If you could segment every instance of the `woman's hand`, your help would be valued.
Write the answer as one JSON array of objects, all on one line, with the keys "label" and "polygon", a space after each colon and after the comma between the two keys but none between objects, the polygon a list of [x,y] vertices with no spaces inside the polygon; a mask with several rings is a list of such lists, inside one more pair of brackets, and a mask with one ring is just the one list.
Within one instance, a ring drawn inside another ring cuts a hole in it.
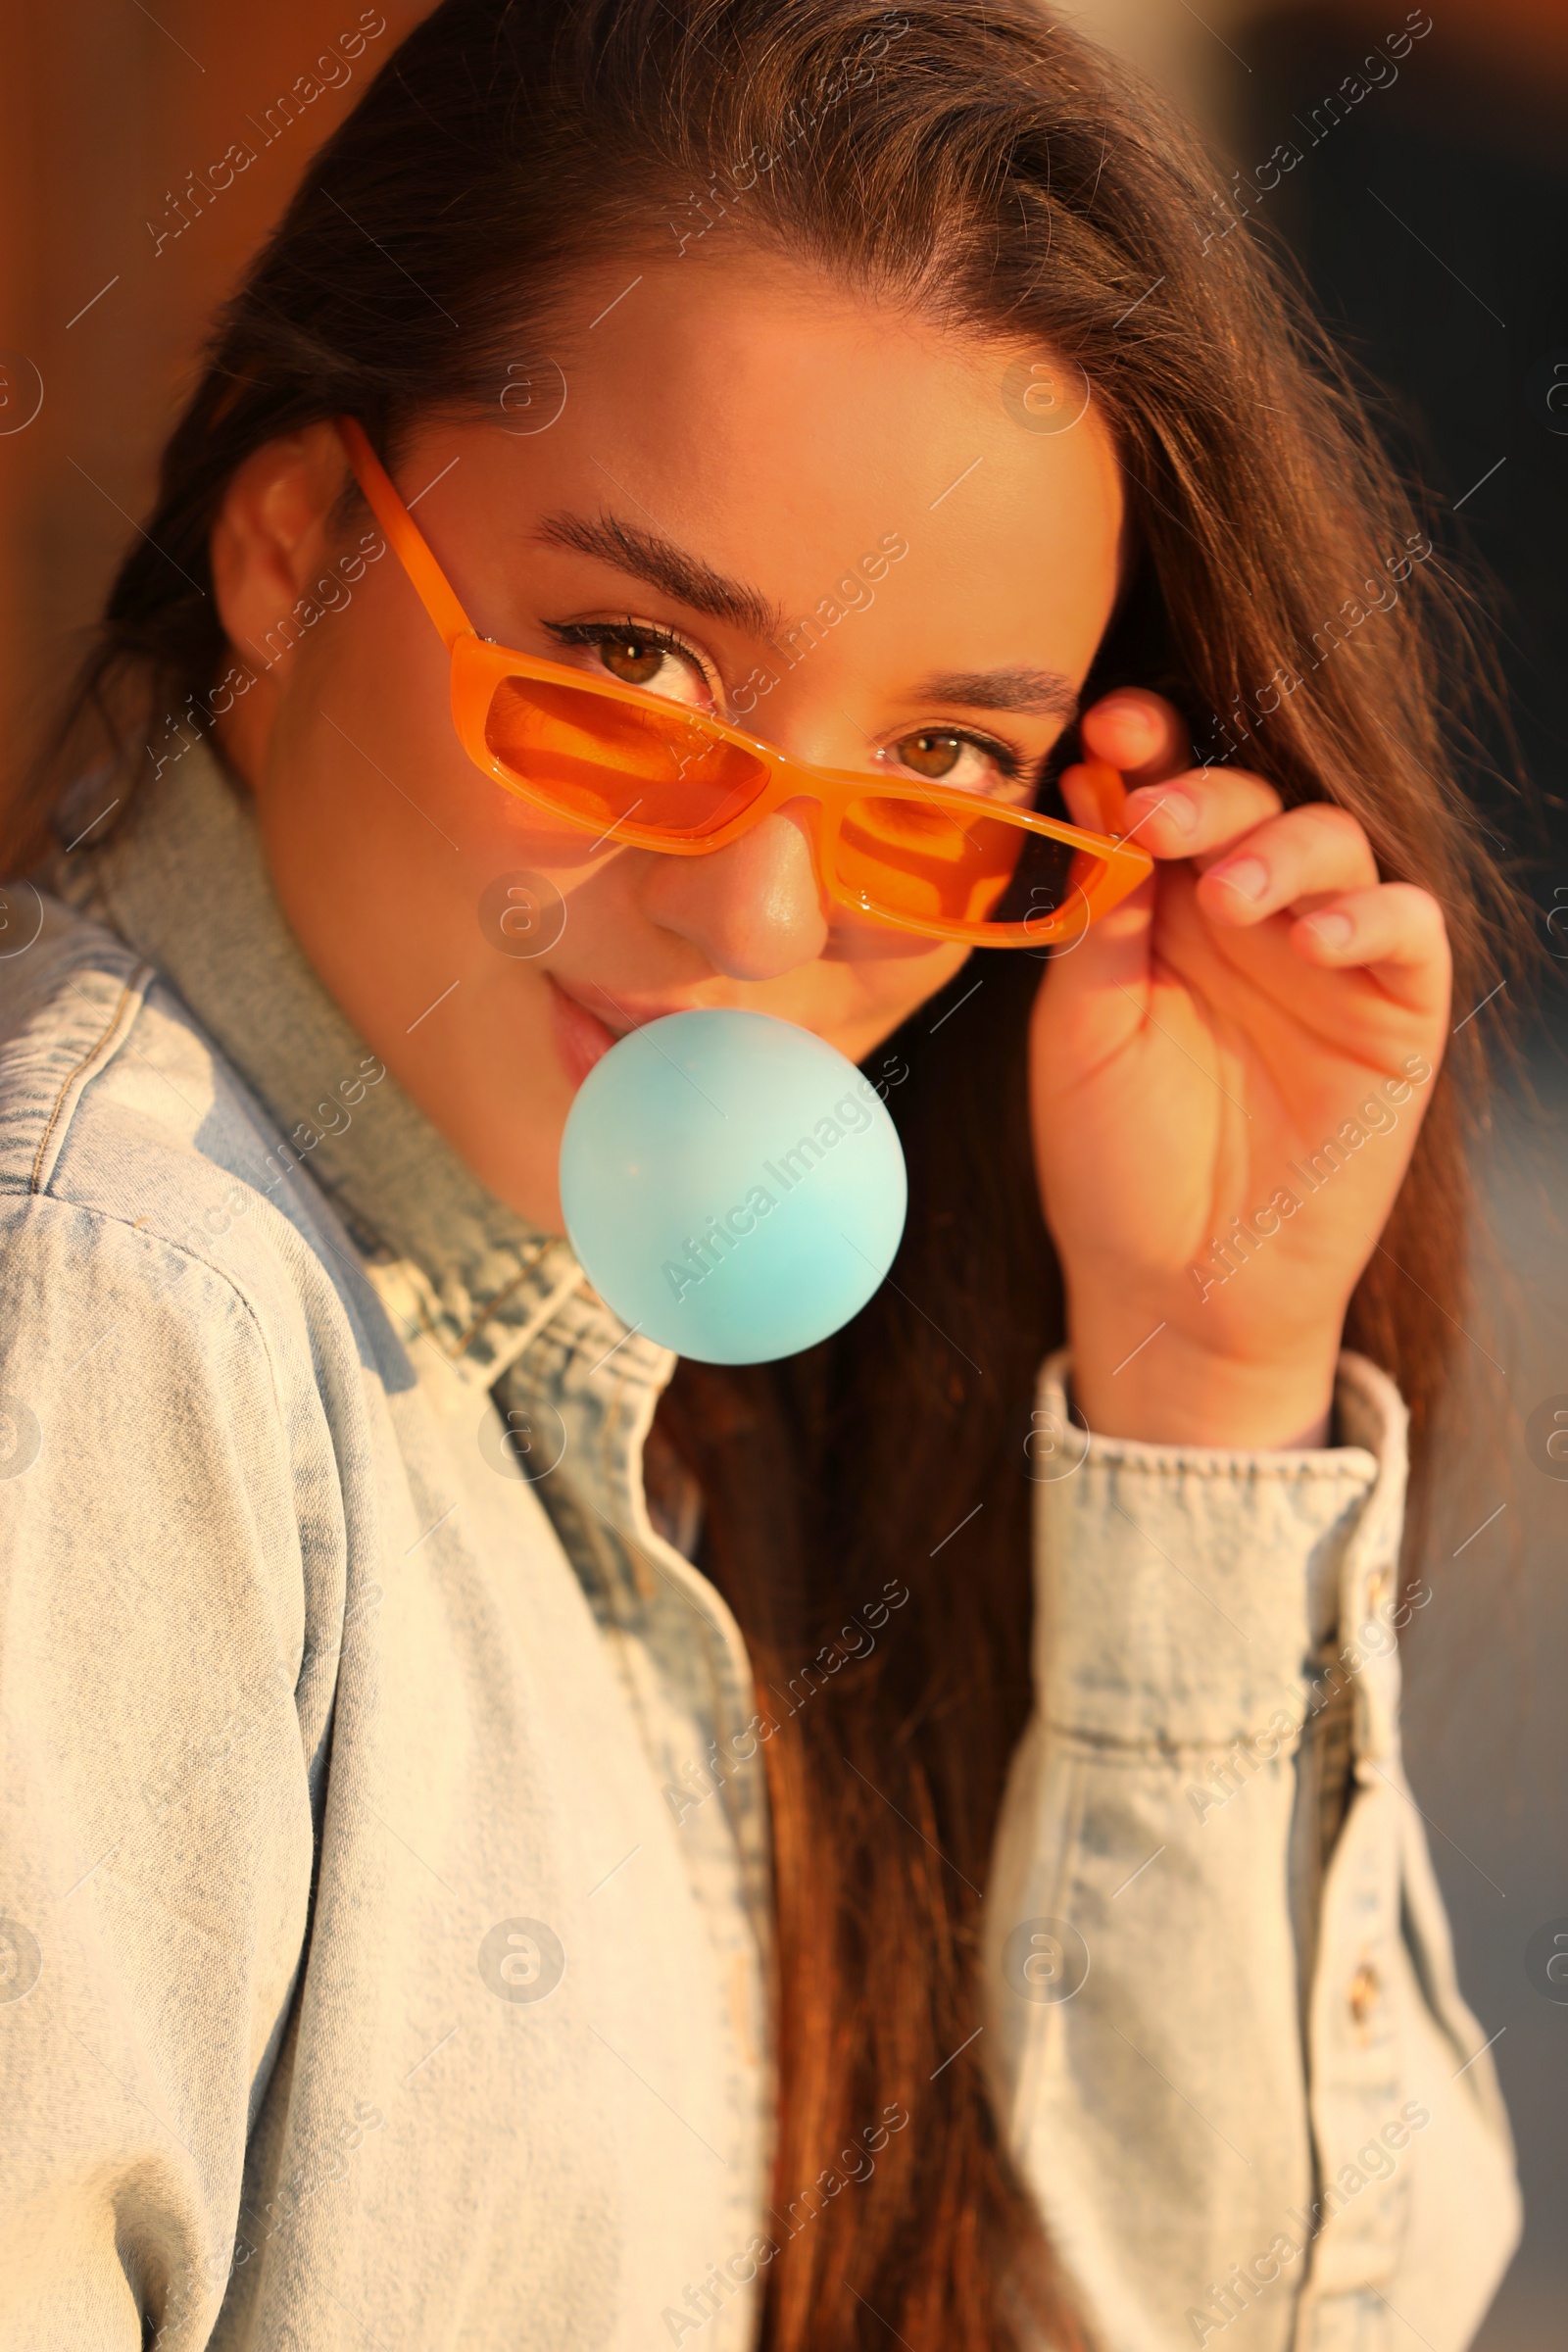
[{"label": "woman's hand", "polygon": [[[1262,1448],[1324,1443],[1345,1310],[1399,1188],[1447,1032],[1450,971],[1443,915],[1431,895],[1405,884],[1380,884],[1368,840],[1353,816],[1321,803],[1286,810],[1272,786],[1241,768],[1192,770],[1185,732],[1170,707],[1152,693],[1121,689],[1084,717],[1085,750],[1122,772],[1130,794],[1113,830],[1134,835],[1159,861],[1151,883],[1048,964],[1031,1027],[1031,1089],[1036,1156],[1045,1211],[1064,1266],[1076,1402],[1091,1431],[1155,1441]],[[1068,768],[1062,787],[1076,822],[1102,825],[1089,769]]]}]

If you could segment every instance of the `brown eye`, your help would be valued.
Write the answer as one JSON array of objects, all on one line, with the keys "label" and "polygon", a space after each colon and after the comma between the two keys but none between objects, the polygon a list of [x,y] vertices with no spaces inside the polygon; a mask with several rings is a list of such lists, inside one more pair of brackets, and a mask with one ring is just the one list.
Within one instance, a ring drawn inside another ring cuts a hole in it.
[{"label": "brown eye", "polygon": [[647,686],[657,679],[668,654],[663,646],[631,634],[619,633],[598,640],[598,652],[607,670],[619,681],[636,686]]},{"label": "brown eye", "polygon": [[922,732],[901,740],[894,748],[897,757],[903,764],[913,772],[935,782],[951,776],[967,745],[964,738],[947,733]]},{"label": "brown eye", "polygon": [[932,783],[942,783],[947,789],[972,792],[1021,805],[1031,792],[1018,755],[1008,748],[952,727],[929,727],[911,732],[888,748],[892,759],[908,773]]},{"label": "brown eye", "polygon": [[711,700],[707,680],[698,660],[659,631],[630,624],[581,634],[575,641],[591,645],[607,673],[617,681],[692,707],[701,706]]}]

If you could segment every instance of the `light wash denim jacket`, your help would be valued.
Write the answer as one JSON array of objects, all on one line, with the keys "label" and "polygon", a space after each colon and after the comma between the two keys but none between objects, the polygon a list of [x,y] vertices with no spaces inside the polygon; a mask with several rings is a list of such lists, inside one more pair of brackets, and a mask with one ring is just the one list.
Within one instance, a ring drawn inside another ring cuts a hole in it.
[{"label": "light wash denim jacket", "polygon": [[[51,872],[56,897],[10,889],[0,940],[0,1493],[5,1804],[0,1881],[0,2343],[19,2352],[359,2352],[360,2347],[739,2352],[755,2338],[760,2266],[822,2202],[815,2183],[770,2182],[769,1870],[762,1740],[746,1651],[724,1601],[650,1516],[642,1448],[671,1359],[606,1310],[562,1242],[533,1233],[478,1185],[336,1009],[282,923],[244,796],[196,750]],[[1219,2341],[1247,2352],[1461,2352],[1518,2231],[1509,2138],[1484,2035],[1456,1993],[1446,1923],[1399,1759],[1393,1585],[1404,1475],[1402,1407],[1381,1374],[1345,1358],[1335,1449],[1260,1455],[1070,1439],[1059,1360],[1044,1368],[1029,1459],[1038,1505],[1037,1709],[1015,1760],[989,1888],[987,2062],[999,2112],[1099,2346],[1137,2352]],[[843,1595],[874,1639],[896,1642],[908,1588]],[[867,2116],[860,2173],[899,2123]],[[834,1703],[803,1671],[799,1704]]]}]

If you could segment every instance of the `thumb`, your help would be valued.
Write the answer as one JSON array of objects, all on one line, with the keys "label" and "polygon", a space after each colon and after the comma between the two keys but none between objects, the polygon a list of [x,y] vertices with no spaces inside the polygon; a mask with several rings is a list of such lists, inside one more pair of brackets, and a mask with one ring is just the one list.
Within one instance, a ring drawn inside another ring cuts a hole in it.
[{"label": "thumb", "polygon": [[[1152,877],[1102,918],[1068,936],[1050,952],[1043,985],[1050,995],[1050,1018],[1068,1022],[1073,1029],[1092,1019],[1097,1044],[1112,1051],[1141,1024],[1147,1001],[1155,879]],[[1074,824],[1098,833],[1119,835],[1127,792],[1121,773],[1102,759],[1091,758],[1067,767],[1060,777],[1060,789]]]}]

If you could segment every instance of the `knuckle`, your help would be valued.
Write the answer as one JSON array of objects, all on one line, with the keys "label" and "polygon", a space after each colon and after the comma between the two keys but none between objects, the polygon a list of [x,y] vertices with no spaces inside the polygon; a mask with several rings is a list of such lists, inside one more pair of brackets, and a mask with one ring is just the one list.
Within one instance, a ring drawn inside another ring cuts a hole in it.
[{"label": "knuckle", "polygon": [[1205,775],[1194,770],[1181,778],[1185,788],[1193,792],[1201,809],[1204,829],[1217,837],[1222,834],[1239,838],[1278,819],[1284,807],[1274,787],[1261,778],[1245,771],[1224,772],[1216,769]]},{"label": "knuckle", "polygon": [[1236,771],[1220,788],[1221,806],[1253,826],[1273,822],[1286,813],[1281,795],[1272,783],[1250,771]]},{"label": "knuckle", "polygon": [[1367,847],[1365,834],[1359,819],[1348,809],[1332,802],[1313,802],[1293,812],[1301,818],[1304,830],[1309,830],[1333,846],[1363,850]]},{"label": "knuckle", "polygon": [[1407,916],[1414,927],[1426,933],[1433,944],[1446,941],[1447,927],[1442,906],[1433,895],[1415,885],[1399,885],[1399,891],[1407,910]]}]

